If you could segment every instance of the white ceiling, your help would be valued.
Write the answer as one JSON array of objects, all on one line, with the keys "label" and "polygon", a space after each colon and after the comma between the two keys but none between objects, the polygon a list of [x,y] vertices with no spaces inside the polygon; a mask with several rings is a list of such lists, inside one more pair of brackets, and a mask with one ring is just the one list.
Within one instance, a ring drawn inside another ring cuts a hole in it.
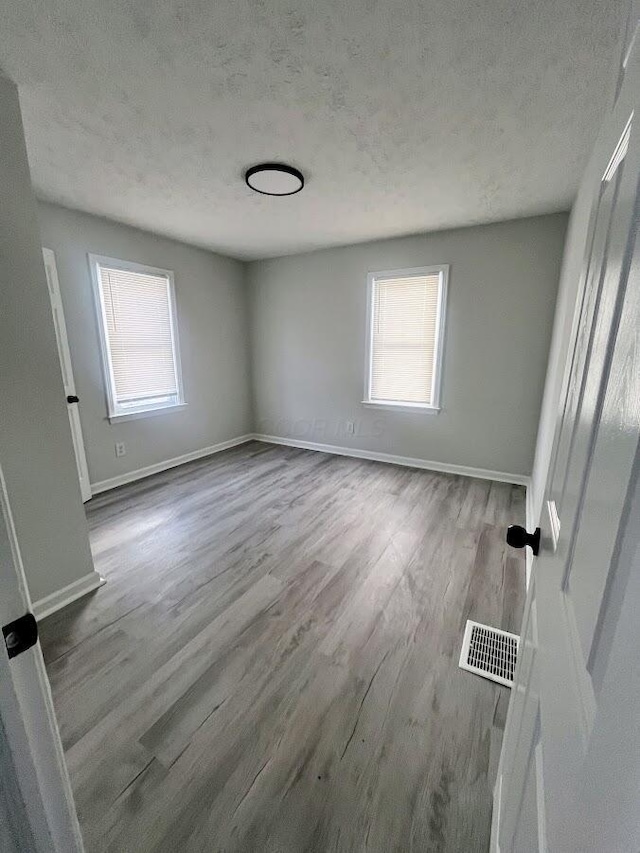
[{"label": "white ceiling", "polygon": [[[615,0],[363,0],[0,0],[0,67],[19,84],[34,185],[39,196],[242,258],[266,257],[325,246],[569,209],[616,73],[616,42],[625,3]],[[243,169],[262,160],[288,161],[306,173],[305,191],[289,198],[269,198],[252,193],[242,182]]]}]

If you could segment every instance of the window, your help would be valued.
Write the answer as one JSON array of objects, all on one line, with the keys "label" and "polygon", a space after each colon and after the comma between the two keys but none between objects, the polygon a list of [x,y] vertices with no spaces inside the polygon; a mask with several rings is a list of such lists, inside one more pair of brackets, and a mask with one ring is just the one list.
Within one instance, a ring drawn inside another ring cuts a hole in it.
[{"label": "window", "polygon": [[365,398],[364,403],[403,410],[439,410],[440,383],[448,266],[439,266],[368,274],[368,337]]},{"label": "window", "polygon": [[108,258],[89,256],[97,304],[109,416],[111,420],[125,419],[184,406],[178,346],[173,276],[172,272]]}]

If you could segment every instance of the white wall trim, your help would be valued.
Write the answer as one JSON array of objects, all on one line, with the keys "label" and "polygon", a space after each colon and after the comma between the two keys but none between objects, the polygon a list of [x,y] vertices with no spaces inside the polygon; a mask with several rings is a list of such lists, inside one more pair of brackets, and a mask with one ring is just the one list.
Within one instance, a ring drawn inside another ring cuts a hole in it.
[{"label": "white wall trim", "polygon": [[138,469],[101,481],[91,484],[91,490],[93,495],[133,482],[178,466],[188,462],[196,460],[248,442],[254,438],[253,434],[247,434],[198,450],[194,451],[157,463]]},{"label": "white wall trim", "polygon": [[[533,487],[532,482],[528,482],[526,490],[525,528],[532,533],[538,525],[539,519],[535,517]],[[526,546],[525,551],[525,567],[526,589],[528,590],[529,586],[534,556],[530,548]]]},{"label": "white wall trim", "polygon": [[528,476],[466,466],[376,452],[305,441],[261,434],[253,434],[252,438],[257,441],[352,457],[422,469],[514,484],[528,486],[530,480]]},{"label": "white wall trim", "polygon": [[33,603],[32,610],[36,619],[40,620],[48,616],[103,585],[106,581],[97,572],[93,571],[55,592]]},{"label": "white wall trim", "polygon": [[[153,410],[122,411],[117,399],[114,366],[109,340],[105,296],[99,268],[104,266],[115,270],[156,276],[166,278],[168,291],[169,325],[177,392],[174,406],[185,404],[180,352],[174,272],[125,260],[87,253],[96,308],[109,420],[116,423],[119,415],[145,414]],[[165,410],[173,407],[165,405]]]},{"label": "white wall trim", "polygon": [[435,329],[435,337],[433,350],[434,358],[430,399],[429,403],[416,406],[397,400],[394,405],[386,404],[389,409],[415,411],[420,409],[436,413],[440,411],[440,403],[447,303],[447,293],[450,264],[393,270],[369,272],[367,276],[367,303],[365,353],[365,386],[363,404],[368,405],[385,405],[385,402],[372,399],[372,368],[375,298],[377,282],[396,278],[419,277],[438,275],[439,280]]}]

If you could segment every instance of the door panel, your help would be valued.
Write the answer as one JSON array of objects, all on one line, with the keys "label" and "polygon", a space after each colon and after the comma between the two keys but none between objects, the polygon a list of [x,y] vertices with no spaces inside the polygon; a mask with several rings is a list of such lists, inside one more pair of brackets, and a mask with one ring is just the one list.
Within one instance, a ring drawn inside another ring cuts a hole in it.
[{"label": "door panel", "polygon": [[599,198],[598,205],[594,215],[593,238],[587,264],[587,271],[583,294],[583,303],[576,336],[569,381],[558,443],[558,451],[555,457],[552,475],[552,499],[555,500],[558,513],[564,515],[564,501],[569,470],[569,463],[575,443],[576,429],[583,395],[583,380],[589,365],[593,345],[594,331],[594,320],[599,310],[602,280],[602,259],[606,246],[610,228],[611,216],[617,193],[618,181],[610,181],[605,184]]},{"label": "door panel", "polygon": [[[34,853],[83,853],[84,849],[59,733],[57,728],[49,684],[39,643],[10,659],[4,642],[0,639],[0,726],[4,738],[0,786],[19,790],[24,806],[21,814],[14,808],[13,817],[16,822],[16,831],[28,850]],[[19,618],[32,609],[4,478],[0,467],[0,624],[5,625]],[[4,851],[0,830],[0,849]]]},{"label": "door panel", "polygon": [[541,848],[538,830],[538,819],[536,781],[536,767],[535,758],[533,754],[528,763],[528,773],[526,779],[522,806],[513,848],[517,853],[540,853]]},{"label": "door panel", "polygon": [[[631,524],[640,536],[640,518],[629,518],[629,497],[640,481],[640,250],[636,239],[640,221],[640,135],[633,117],[640,107],[640,44],[631,48],[616,105],[603,125],[583,189],[593,200],[573,335],[541,523],[541,550],[534,563],[523,632],[522,656],[516,671],[498,776],[494,850],[512,853],[547,850],[551,853],[610,851],[605,847],[585,847],[585,836],[578,823],[584,792],[598,788],[598,775],[608,753],[600,748],[597,765],[595,744],[605,736],[615,738],[615,728],[604,712],[608,705],[599,687],[607,679],[607,655],[618,626],[622,582],[618,573],[622,539]],[[607,809],[614,810],[624,802],[623,792],[613,795]]]},{"label": "door panel", "polygon": [[[621,317],[607,383],[587,482],[584,491],[582,513],[568,579],[568,590],[573,603],[584,658],[589,659],[592,653],[592,642],[612,560],[619,524],[626,498],[626,486],[631,475],[640,425],[640,401],[636,393],[640,386],[640,369],[639,326],[629,320],[638,316],[637,291],[632,287],[627,298],[621,304],[625,314]],[[625,287],[621,285],[619,295],[624,296]]]},{"label": "door panel", "polygon": [[[595,312],[590,319],[590,326],[585,335],[589,340],[586,356],[570,382],[569,395],[577,399],[571,422],[567,426],[567,431],[570,435],[566,460],[557,459],[559,463],[564,462],[564,472],[560,468],[557,474],[563,478],[562,494],[557,508],[561,523],[573,527],[582,496],[583,483],[597,421],[600,395],[604,379],[603,373],[607,368],[607,348],[614,316],[619,276],[619,266],[610,257],[612,230],[615,226],[621,174],[620,168],[611,180],[602,180],[600,196],[602,202],[598,209],[598,219],[601,224],[601,239],[594,240],[591,257],[586,261],[596,277],[593,287],[597,292],[595,303]],[[571,560],[571,551],[575,542],[565,538],[563,543],[570,549],[566,559]],[[617,140],[610,153],[618,148]],[[582,343],[579,335],[577,346]]]},{"label": "door panel", "polygon": [[638,34],[640,27],[640,0],[631,0],[629,12],[624,32],[622,38],[622,48],[620,54],[620,62],[615,96],[616,102],[625,83],[627,70],[634,52],[637,47]]},{"label": "door panel", "polygon": [[[531,787],[532,754],[539,740],[539,717],[540,711],[538,678],[535,588],[535,579],[532,579],[527,599],[517,665],[518,670],[512,691],[502,751],[501,764],[498,776],[498,786],[504,793],[499,818],[500,853],[511,853],[519,850],[517,838],[522,836],[523,824],[530,825],[532,811],[537,813],[535,787]],[[536,834],[536,844],[540,842]]]}]

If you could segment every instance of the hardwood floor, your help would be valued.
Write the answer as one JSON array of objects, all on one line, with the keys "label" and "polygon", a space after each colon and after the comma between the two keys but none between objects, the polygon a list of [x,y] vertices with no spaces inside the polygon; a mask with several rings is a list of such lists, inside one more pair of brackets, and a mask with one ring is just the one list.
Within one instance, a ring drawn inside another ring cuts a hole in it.
[{"label": "hardwood floor", "polygon": [[99,591],[43,622],[41,637],[87,850],[138,853],[145,851],[273,851],[289,853],[308,851],[453,851],[488,851],[492,789],[509,691],[457,668],[464,625],[468,617],[519,632],[524,592],[524,560],[503,543],[507,523],[524,523],[524,491],[521,487],[253,443],[94,498],[87,508],[96,567],[109,581]]}]

